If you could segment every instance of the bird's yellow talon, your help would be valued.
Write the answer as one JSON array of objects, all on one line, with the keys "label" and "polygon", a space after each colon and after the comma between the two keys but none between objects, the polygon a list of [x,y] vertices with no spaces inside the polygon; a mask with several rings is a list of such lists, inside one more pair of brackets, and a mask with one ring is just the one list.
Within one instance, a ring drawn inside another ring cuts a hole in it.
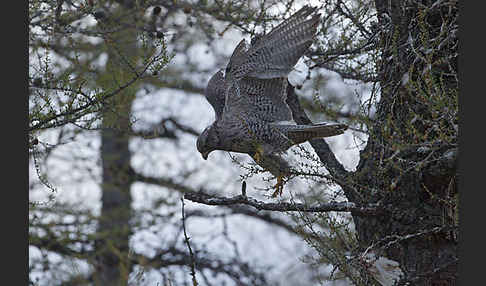
[{"label": "bird's yellow talon", "polygon": [[284,184],[283,177],[284,176],[278,176],[277,179],[277,184],[273,187],[275,190],[276,191],[272,194],[272,198],[273,197],[281,196],[282,194]]},{"label": "bird's yellow talon", "polygon": [[256,163],[259,164],[260,164],[261,161],[263,156],[263,148],[261,146],[257,146],[256,149],[256,151],[253,157]]}]

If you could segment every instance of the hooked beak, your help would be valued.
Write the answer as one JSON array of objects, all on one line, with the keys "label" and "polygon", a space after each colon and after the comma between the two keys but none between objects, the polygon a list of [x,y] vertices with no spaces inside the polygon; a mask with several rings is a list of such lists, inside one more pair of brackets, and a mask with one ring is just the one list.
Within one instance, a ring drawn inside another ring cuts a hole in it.
[{"label": "hooked beak", "polygon": [[209,153],[210,152],[203,152],[205,153],[201,153],[203,159],[206,160],[207,160]]}]

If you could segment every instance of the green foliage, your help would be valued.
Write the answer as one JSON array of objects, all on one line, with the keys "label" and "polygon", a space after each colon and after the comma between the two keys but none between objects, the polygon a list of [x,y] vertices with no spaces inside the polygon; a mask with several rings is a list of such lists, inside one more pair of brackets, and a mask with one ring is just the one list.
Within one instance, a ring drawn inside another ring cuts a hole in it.
[{"label": "green foliage", "polygon": [[[108,99],[121,97],[122,92],[134,93],[140,83],[155,78],[158,73],[167,66],[171,58],[167,51],[167,47],[164,39],[147,39],[146,32],[137,32],[140,36],[140,47],[135,54],[123,49],[123,42],[112,39],[116,36],[109,28],[109,23],[99,22],[93,23],[91,14],[95,8],[87,8],[81,1],[76,4],[85,7],[76,11],[74,6],[67,9],[63,6],[59,7],[55,2],[29,1],[30,22],[29,27],[29,50],[30,55],[29,78],[29,136],[36,137],[39,131],[51,128],[57,128],[72,124],[84,129],[95,129],[99,127],[98,116]],[[137,31],[144,23],[130,22],[123,31]],[[106,55],[110,52],[110,66],[106,67],[98,63]],[[121,105],[129,102],[120,102]]]}]

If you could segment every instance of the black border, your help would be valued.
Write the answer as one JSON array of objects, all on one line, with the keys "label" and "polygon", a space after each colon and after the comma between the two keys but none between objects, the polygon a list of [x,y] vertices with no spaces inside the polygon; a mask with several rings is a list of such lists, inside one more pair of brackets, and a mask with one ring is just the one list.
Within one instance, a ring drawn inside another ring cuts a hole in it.
[{"label": "black border", "polygon": [[[486,97],[484,90],[485,77],[484,68],[484,48],[483,43],[484,33],[482,20],[484,15],[483,5],[474,5],[473,2],[459,1],[459,79],[460,83],[459,104],[460,121],[459,126],[459,151],[458,170],[459,176],[458,183],[459,189],[459,217],[460,221],[459,242],[459,285],[477,285],[477,281],[483,280],[484,266],[481,260],[484,259],[483,252],[479,249],[484,243],[482,232],[484,212],[484,197],[485,183],[480,180],[484,175],[484,166],[475,166],[483,163],[483,157],[478,152],[482,153],[486,142],[481,134],[484,129],[482,125],[485,112],[483,102]],[[466,8],[465,2],[469,4]]]}]

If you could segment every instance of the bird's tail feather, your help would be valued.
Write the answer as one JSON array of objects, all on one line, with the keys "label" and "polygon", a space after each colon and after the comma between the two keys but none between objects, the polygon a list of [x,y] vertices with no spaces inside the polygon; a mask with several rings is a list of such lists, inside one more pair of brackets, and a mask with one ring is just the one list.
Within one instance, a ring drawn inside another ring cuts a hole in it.
[{"label": "bird's tail feather", "polygon": [[343,134],[348,127],[347,125],[343,124],[318,123],[311,125],[295,125],[291,127],[288,131],[288,136],[291,141],[295,144],[299,144],[314,138],[320,138],[329,137],[337,135]]}]

